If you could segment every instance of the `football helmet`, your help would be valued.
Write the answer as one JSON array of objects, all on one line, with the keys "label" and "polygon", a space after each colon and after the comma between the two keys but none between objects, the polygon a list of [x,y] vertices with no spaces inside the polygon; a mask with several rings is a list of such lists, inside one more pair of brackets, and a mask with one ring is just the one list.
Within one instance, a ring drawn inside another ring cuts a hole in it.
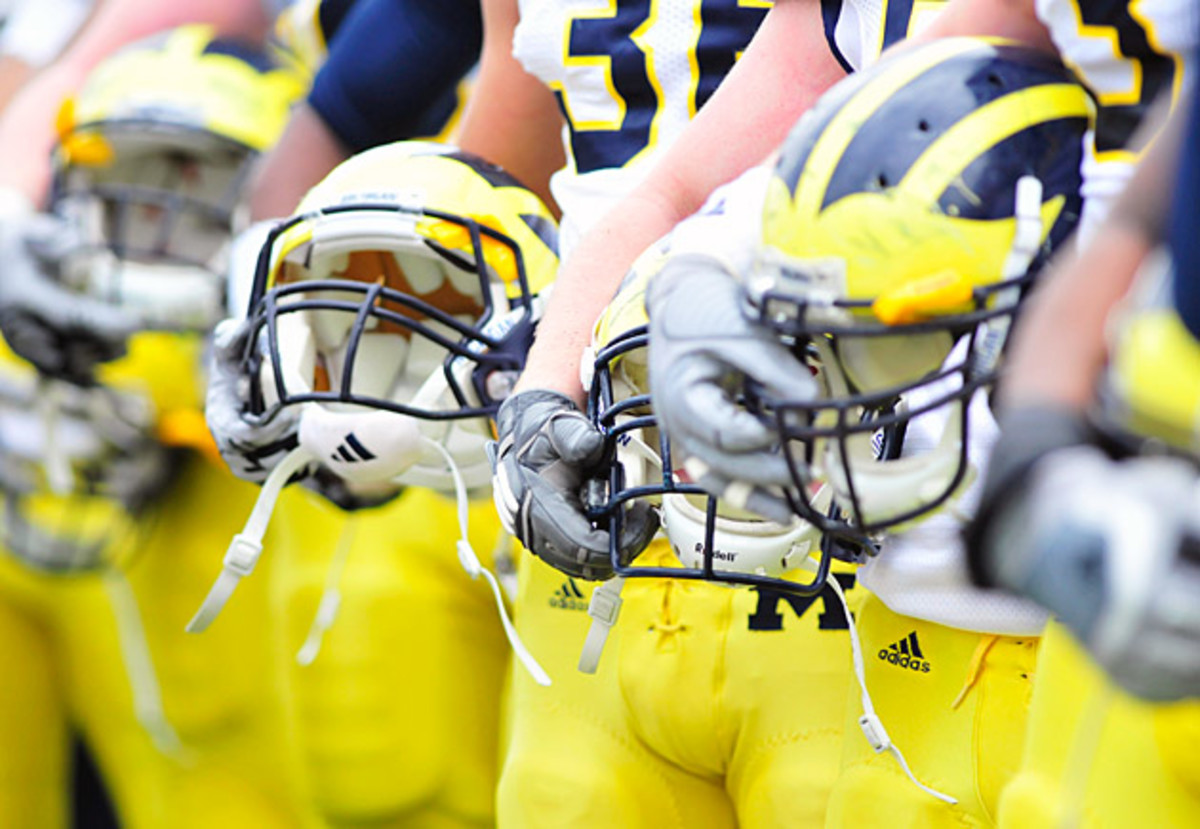
[{"label": "football helmet", "polygon": [[[768,586],[788,593],[813,594],[823,589],[829,573],[830,557],[822,554],[822,535],[812,524],[798,518],[788,525],[777,524],[718,500],[693,483],[673,464],[670,438],[658,425],[651,407],[647,361],[647,320],[644,303],[646,285],[668,253],[652,248],[636,264],[595,326],[590,354],[586,357],[582,378],[588,393],[587,412],[608,443],[602,477],[589,483],[584,499],[592,521],[610,531],[612,568],[618,576],[702,579],[729,584]],[[618,546],[624,505],[633,499],[649,499],[657,506],[663,531],[680,566],[668,567],[623,562]]]},{"label": "football helmet", "polygon": [[78,235],[62,261],[60,278],[70,287],[121,305],[156,329],[205,331],[224,315],[225,267],[231,237],[246,221],[238,208],[252,160],[275,142],[305,84],[297,75],[272,62],[259,48],[217,38],[209,25],[185,25],[130,45],[99,63],[76,95],[64,101],[57,118],[59,140],[54,152],[50,209],[76,226]]},{"label": "football helmet", "polygon": [[[967,456],[970,401],[993,382],[1012,319],[1043,261],[1072,231],[1080,210],[1080,156],[1091,113],[1090,99],[1069,70],[1051,55],[1002,41],[956,37],[902,51],[838,85],[798,122],[782,146],[764,206],[763,246],[747,291],[758,315],[815,370],[823,390],[815,400],[761,398],[758,402],[780,430],[795,484],[789,495],[796,513],[831,534],[851,540],[855,557],[870,552],[878,531],[907,525],[950,501],[973,476]],[[823,482],[832,489],[832,506],[813,501]],[[913,440],[908,428],[918,421],[928,439]]]},{"label": "football helmet", "polygon": [[538,314],[537,294],[550,284],[557,268],[555,220],[539,198],[498,168],[449,146],[422,142],[398,142],[361,153],[339,166],[306,196],[295,215],[272,229],[260,254],[251,295],[245,371],[252,381],[249,417],[270,418],[279,407],[303,405],[299,436],[323,465],[345,480],[368,483],[386,480],[453,492],[454,485],[440,446],[454,458],[469,489],[488,485],[491,473],[482,445],[492,436],[489,418],[508,394],[523,364]]}]

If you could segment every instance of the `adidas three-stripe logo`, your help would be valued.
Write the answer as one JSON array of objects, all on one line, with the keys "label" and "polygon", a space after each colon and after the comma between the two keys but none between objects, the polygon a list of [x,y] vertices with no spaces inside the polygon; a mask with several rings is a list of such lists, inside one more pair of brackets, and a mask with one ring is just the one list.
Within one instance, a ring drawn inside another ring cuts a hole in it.
[{"label": "adidas three-stripe logo", "polygon": [[926,661],[918,640],[917,631],[912,631],[906,636],[885,648],[880,649],[877,655],[879,659],[895,666],[923,673],[928,673],[932,670],[930,662]]},{"label": "adidas three-stripe logo", "polygon": [[377,457],[364,446],[352,432],[346,435],[342,442],[331,456],[332,460],[350,463],[373,460]]},{"label": "adidas three-stripe logo", "polygon": [[587,610],[588,601],[573,577],[568,577],[549,599],[550,606],[558,609],[577,610]]}]

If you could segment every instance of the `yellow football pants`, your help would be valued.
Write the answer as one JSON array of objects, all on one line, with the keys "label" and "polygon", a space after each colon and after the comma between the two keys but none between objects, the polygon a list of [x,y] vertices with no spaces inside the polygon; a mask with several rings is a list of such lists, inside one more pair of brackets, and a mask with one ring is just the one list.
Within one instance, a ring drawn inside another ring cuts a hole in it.
[{"label": "yellow football pants", "polygon": [[957,805],[950,805],[915,787],[891,754],[876,754],[855,722],[862,711],[857,685],[852,689],[841,772],[830,801],[829,827],[896,827],[987,826],[993,823],[1001,789],[1015,772],[1020,761],[1038,646],[1038,637],[1006,637],[972,633],[892,613],[880,599],[868,593],[857,619],[863,651],[866,683],[879,718],[920,782],[957,799]]},{"label": "yellow football pants", "polygon": [[[454,502],[427,490],[413,488],[383,507],[347,515],[300,487],[288,488],[275,519],[280,536],[277,548],[276,606],[286,629],[283,639],[290,717],[300,749],[308,792],[329,824],[416,827],[492,826],[498,751],[498,720],[509,653],[491,593],[484,582],[470,580],[457,560],[455,545],[459,535]],[[296,657],[309,634],[339,544],[348,544],[344,568],[331,572],[341,597],[339,610],[312,664],[300,665]],[[486,566],[501,536],[491,500],[471,506],[468,535]]]},{"label": "yellow football pants", "polygon": [[999,825],[1024,829],[1069,826],[1108,827],[1200,827],[1200,701],[1155,705],[1135,699],[1115,688],[1061,624],[1051,623],[1044,637],[1030,716],[1027,745],[1019,772],[1001,795]]},{"label": "yellow football pants", "polygon": [[[850,653],[844,611],[829,587],[819,598],[789,601],[778,594],[695,581],[631,578],[624,584],[622,611],[594,676],[575,670],[590,620],[585,610],[594,585],[567,577],[532,557],[522,558],[516,621],[524,642],[549,673],[554,684],[541,688],[518,666],[513,669],[508,746],[499,787],[498,810],[500,827],[656,827],[820,827],[837,770],[850,670]],[[669,563],[670,552],[660,540],[643,555],[643,563]],[[839,575],[847,587],[853,578],[849,572]]]},{"label": "yellow football pants", "polygon": [[[35,572],[8,555],[0,556],[0,655],[6,668],[0,687],[0,826],[64,826],[69,773],[68,727],[78,727],[93,753],[124,827],[293,827],[306,825],[295,786],[272,667],[267,618],[267,579],[261,572],[247,581],[215,628],[200,636],[187,635],[183,629],[218,571],[225,547],[251,506],[258,489],[234,480],[226,470],[197,457],[190,460],[167,495],[148,515],[124,575],[54,575]],[[153,714],[158,709],[166,717],[156,725]],[[150,674],[138,667],[147,655]]]}]

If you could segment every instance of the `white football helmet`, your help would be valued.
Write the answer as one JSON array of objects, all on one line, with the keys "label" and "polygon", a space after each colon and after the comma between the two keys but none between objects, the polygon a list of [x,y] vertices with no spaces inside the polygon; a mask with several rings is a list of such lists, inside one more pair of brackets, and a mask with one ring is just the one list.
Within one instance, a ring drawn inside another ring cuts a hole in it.
[{"label": "white football helmet", "polygon": [[368,484],[386,481],[454,491],[443,450],[450,452],[469,489],[489,485],[492,473],[482,446],[492,435],[489,419],[511,388],[522,366],[538,314],[537,293],[552,281],[557,267],[555,222],[539,198],[498,168],[451,147],[423,142],[400,142],[363,152],[343,163],[305,197],[296,214],[271,231],[260,257],[249,309],[254,331],[247,353],[247,372],[258,381],[252,390],[251,410],[264,415],[281,406],[302,405],[299,439],[324,465],[346,481]]},{"label": "white football helmet", "polygon": [[77,227],[76,249],[67,252],[60,277],[70,286],[123,307],[156,329],[206,331],[225,314],[224,279],[230,240],[246,221],[240,203],[252,161],[278,139],[293,103],[304,90],[303,79],[270,60],[260,48],[216,37],[210,25],[185,25],[127,46],[98,64],[76,96],[67,99],[59,111],[50,209]]},{"label": "white football helmet", "polygon": [[[1073,230],[1080,208],[1080,153],[1092,110],[1087,94],[1067,68],[1041,51],[995,40],[956,38],[900,53],[844,81],[798,122],[782,147],[765,203],[761,260],[747,287],[761,317],[801,359],[818,368],[823,392],[814,399],[762,399],[762,410],[775,418],[796,484],[789,492],[798,515],[871,551],[876,533],[917,521],[957,497],[974,473],[968,459],[971,399],[994,382],[1011,321],[1043,261]],[[822,482],[833,489],[833,509],[812,500]]]}]

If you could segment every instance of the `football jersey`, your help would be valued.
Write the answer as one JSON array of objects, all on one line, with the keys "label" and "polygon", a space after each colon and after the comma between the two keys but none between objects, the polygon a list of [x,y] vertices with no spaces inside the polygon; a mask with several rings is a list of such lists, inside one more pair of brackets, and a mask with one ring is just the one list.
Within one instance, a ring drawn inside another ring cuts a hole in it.
[{"label": "football jersey", "polygon": [[1198,15],[1196,5],[1188,0],[1147,0],[1124,3],[1090,3],[1079,0],[1036,0],[1036,11],[1063,59],[1079,76],[1092,93],[1097,105],[1095,129],[1086,139],[1083,167],[1085,208],[1080,234],[1088,234],[1103,217],[1131,174],[1137,157],[1128,148],[1129,142],[1151,105],[1163,93],[1177,97],[1196,45]]},{"label": "football jersey", "polygon": [[821,5],[826,38],[833,54],[848,72],[861,70],[875,62],[883,50],[895,43],[912,35],[929,23],[944,4],[945,0],[823,0]]},{"label": "football jersey", "polygon": [[660,154],[667,150],[713,92],[751,40],[772,4],[767,0],[693,0],[675,3],[655,3],[650,0],[520,0],[520,21],[514,36],[514,55],[528,71],[553,89],[566,120],[567,165],[552,177],[551,189],[563,213],[559,247],[564,260],[582,233],[645,177]]}]

